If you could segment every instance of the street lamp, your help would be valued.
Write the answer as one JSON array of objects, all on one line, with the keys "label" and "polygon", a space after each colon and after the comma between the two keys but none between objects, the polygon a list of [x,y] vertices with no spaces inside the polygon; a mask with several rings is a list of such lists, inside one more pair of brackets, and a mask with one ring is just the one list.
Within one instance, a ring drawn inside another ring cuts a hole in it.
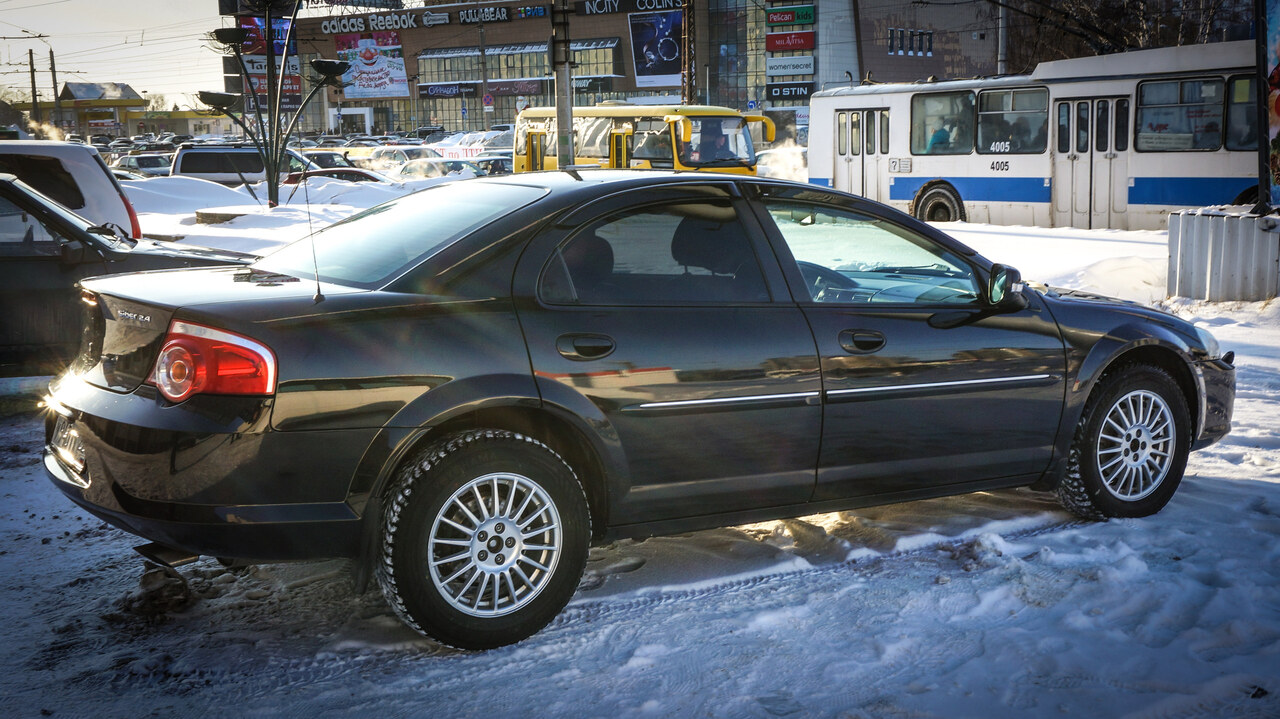
[{"label": "street lamp", "polygon": [[213,39],[223,45],[230,46],[238,64],[245,93],[252,97],[252,105],[246,100],[243,114],[253,112],[256,130],[252,128],[231,110],[240,96],[223,92],[202,91],[197,94],[199,100],[216,112],[225,115],[240,127],[254,144],[262,160],[268,188],[268,205],[275,208],[279,200],[280,169],[285,163],[287,142],[305,108],[318,92],[326,86],[342,87],[341,77],[350,69],[350,62],[318,58],[312,60],[309,65],[320,76],[313,79],[313,86],[282,131],[280,116],[282,88],[278,85],[272,10],[292,4],[291,20],[284,42],[280,70],[288,67],[288,51],[301,1],[283,2],[279,0],[245,0],[244,4],[257,7],[263,14],[266,61],[266,108],[262,107],[240,49],[248,34],[242,27],[220,28],[212,32]]}]

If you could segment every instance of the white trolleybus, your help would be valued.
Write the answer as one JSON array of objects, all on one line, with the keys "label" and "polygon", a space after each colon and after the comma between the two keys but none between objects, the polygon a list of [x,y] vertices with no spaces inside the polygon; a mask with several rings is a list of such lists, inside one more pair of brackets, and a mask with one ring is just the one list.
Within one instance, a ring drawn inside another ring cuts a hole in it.
[{"label": "white trolleybus", "polygon": [[1242,41],[1139,51],[1042,63],[1030,75],[926,83],[866,85],[825,90],[810,99],[809,182],[861,195],[895,206],[923,220],[1117,229],[1164,229],[1170,211],[1193,207],[1257,202],[1258,169],[1254,42]]}]

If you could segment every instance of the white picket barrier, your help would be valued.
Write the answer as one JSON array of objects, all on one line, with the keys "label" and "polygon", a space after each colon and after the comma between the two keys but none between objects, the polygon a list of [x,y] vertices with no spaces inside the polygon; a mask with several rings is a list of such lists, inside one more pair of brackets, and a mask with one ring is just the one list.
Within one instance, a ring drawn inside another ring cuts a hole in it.
[{"label": "white picket barrier", "polygon": [[1170,295],[1212,301],[1244,300],[1249,301],[1267,300],[1280,295],[1280,217],[1252,215],[1250,207],[1212,207],[1171,213],[1168,228],[1169,263],[1166,289]]}]

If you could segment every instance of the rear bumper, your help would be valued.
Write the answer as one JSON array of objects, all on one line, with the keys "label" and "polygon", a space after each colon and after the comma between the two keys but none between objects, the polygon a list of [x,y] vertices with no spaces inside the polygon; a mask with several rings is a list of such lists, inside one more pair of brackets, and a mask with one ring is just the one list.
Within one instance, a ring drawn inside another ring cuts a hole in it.
[{"label": "rear bumper", "polygon": [[[124,396],[64,377],[49,398],[44,466],[52,483],[78,506],[109,523],[148,540],[202,555],[260,561],[353,557],[359,553],[362,519],[347,497],[355,467],[376,430],[277,432],[268,427],[270,400],[247,398],[218,398],[212,403],[188,402],[173,407],[143,388]],[[60,416],[77,435],[79,459],[54,449],[54,428]]]}]

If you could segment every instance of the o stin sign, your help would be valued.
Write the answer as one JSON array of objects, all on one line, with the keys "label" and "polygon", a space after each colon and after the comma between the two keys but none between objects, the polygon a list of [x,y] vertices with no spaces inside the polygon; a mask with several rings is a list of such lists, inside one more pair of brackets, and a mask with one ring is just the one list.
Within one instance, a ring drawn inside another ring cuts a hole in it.
[{"label": "o stin sign", "polygon": [[811,50],[815,48],[815,31],[799,31],[794,32],[770,33],[766,34],[766,50],[772,52],[783,52],[797,50]]}]

